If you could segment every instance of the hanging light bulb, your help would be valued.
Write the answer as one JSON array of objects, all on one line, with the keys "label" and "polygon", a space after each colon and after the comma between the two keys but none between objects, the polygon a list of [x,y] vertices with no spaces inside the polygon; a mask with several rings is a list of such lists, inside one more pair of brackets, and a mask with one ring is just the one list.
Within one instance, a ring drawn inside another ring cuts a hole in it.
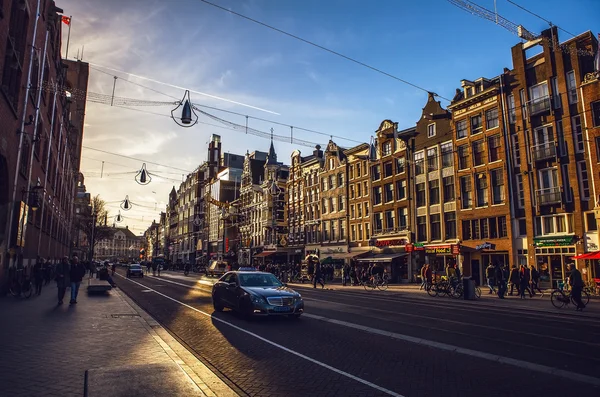
[{"label": "hanging light bulb", "polygon": [[131,209],[131,203],[128,197],[128,195],[127,194],[125,200],[122,201],[120,206],[123,210],[127,211]]},{"label": "hanging light bulb", "polygon": [[146,168],[146,164],[144,162],[142,166],[142,167],[135,177],[136,182],[141,185],[146,185],[150,183],[152,179],[149,173]]},{"label": "hanging light bulb", "polygon": [[120,210],[119,212],[115,217],[115,222],[119,223],[122,222],[123,218],[121,215]]},{"label": "hanging light bulb", "polygon": [[377,139],[372,138],[371,141],[369,151],[369,161],[373,162],[376,161],[377,161]]},{"label": "hanging light bulb", "polygon": [[[184,127],[190,127],[194,125],[198,122],[198,116],[195,111],[190,99],[190,95],[188,90],[186,90],[182,99],[178,104],[176,108],[171,111],[171,117],[179,126]],[[181,117],[176,117],[175,112],[181,107]]]}]

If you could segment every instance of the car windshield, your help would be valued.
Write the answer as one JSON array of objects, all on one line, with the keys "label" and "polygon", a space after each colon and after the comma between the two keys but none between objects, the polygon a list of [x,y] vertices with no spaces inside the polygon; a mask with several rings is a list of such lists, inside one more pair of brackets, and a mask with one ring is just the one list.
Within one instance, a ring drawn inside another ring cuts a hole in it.
[{"label": "car windshield", "polygon": [[274,275],[270,274],[238,274],[241,286],[252,287],[279,287],[283,285]]}]

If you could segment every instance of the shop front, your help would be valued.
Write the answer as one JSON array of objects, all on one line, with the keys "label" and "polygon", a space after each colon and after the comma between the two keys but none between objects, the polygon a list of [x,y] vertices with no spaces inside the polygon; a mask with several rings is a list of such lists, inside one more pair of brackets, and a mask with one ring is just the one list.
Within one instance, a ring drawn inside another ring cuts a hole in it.
[{"label": "shop front", "polygon": [[484,241],[472,246],[460,245],[460,254],[457,259],[464,276],[470,277],[475,281],[477,285],[484,285],[486,282],[486,269],[489,264],[510,265],[511,256],[510,249],[511,249],[510,242],[503,240],[501,242],[495,243]]},{"label": "shop front", "polygon": [[334,270],[334,277],[341,277],[341,270],[344,265],[349,254],[347,245],[340,245],[336,246],[331,246],[321,247],[319,254],[320,263],[326,267],[332,266]]},{"label": "shop front", "polygon": [[411,261],[411,255],[407,255],[406,248],[410,241],[408,237],[387,238],[379,237],[369,240],[372,250],[369,254],[359,258],[356,261],[359,266],[367,267],[371,264],[377,264],[383,267],[390,276],[392,282],[398,283],[402,282],[406,283],[412,281],[412,270],[414,266]]},{"label": "shop front", "polygon": [[535,260],[540,276],[540,287],[544,288],[556,288],[559,281],[566,279],[568,277],[567,264],[576,262],[573,258],[576,254],[576,240],[574,235],[569,236],[551,237],[546,237],[534,238],[535,254]]},{"label": "shop front", "polygon": [[304,251],[304,247],[291,247],[293,248],[289,248],[289,258],[288,262],[291,264],[295,265],[300,264],[303,259],[305,258]]},{"label": "shop front", "polygon": [[433,274],[438,275],[444,275],[446,266],[455,264],[460,254],[461,245],[457,244],[448,244],[436,245],[432,244],[426,245],[422,243],[415,243],[414,245],[410,244],[407,244],[406,251],[412,253],[414,265],[413,280],[416,282],[420,282],[420,273],[421,269],[425,264],[429,264]]}]

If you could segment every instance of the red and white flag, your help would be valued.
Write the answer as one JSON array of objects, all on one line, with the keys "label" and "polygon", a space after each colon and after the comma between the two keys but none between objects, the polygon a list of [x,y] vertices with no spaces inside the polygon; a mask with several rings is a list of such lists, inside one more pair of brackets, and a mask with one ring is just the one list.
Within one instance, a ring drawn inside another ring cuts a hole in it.
[{"label": "red and white flag", "polygon": [[71,21],[71,18],[67,16],[62,16],[61,21],[66,24],[69,25],[70,25]]}]

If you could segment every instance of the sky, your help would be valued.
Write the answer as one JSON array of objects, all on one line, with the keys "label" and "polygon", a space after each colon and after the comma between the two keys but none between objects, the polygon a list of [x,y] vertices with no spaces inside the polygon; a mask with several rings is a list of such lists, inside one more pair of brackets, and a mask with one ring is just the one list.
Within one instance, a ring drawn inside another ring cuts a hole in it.
[{"label": "sky", "polygon": [[[461,80],[498,76],[505,67],[512,68],[510,48],[521,40],[500,26],[459,9],[446,0],[378,0],[209,0],[216,4],[355,59],[423,88],[424,91],[198,0],[56,0],[66,15],[72,16],[68,55],[66,51],[68,28],[63,24],[63,56],[78,57],[91,65],[88,93],[111,95],[114,83],[115,96],[146,101],[146,106],[121,107],[87,101],[81,169],[89,192],[106,200],[111,217],[119,213],[119,204],[127,195],[133,204],[131,211],[121,211],[123,222],[139,236],[164,209],[172,186],[178,187],[184,176],[206,160],[207,143],[213,133],[221,136],[223,151],[241,155],[255,150],[268,151],[270,141],[201,114],[197,125],[182,129],[170,117],[174,105],[160,105],[148,102],[175,102],[189,89],[192,103],[221,109],[203,109],[210,114],[244,127],[247,114],[249,128],[289,137],[294,125],[293,137],[325,147],[331,136],[338,146],[349,147],[369,141],[383,120],[392,119],[402,129],[415,125],[430,91],[451,99]],[[518,0],[514,1],[571,33],[578,34],[590,30],[595,34],[600,31],[600,0]],[[537,33],[548,27],[547,23],[504,0],[496,0],[498,14]],[[278,161],[289,162],[291,152],[298,149],[305,155],[312,152],[312,147],[275,140]],[[148,185],[138,185],[133,178],[144,162],[154,177]],[[479,5],[494,10],[494,0],[476,0]],[[569,33],[559,31],[561,42],[572,37]],[[121,155],[117,156],[91,149],[97,149]],[[449,102],[440,98],[443,107]]]}]

